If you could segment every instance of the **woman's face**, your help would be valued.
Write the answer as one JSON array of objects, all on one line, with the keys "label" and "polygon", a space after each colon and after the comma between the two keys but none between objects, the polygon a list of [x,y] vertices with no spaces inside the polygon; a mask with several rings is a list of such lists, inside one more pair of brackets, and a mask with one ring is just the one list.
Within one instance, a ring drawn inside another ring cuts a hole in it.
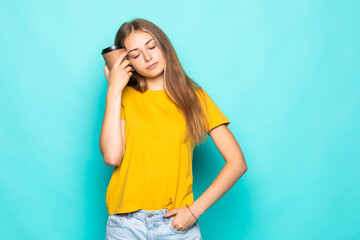
[{"label": "woman's face", "polygon": [[[145,78],[153,78],[157,76],[163,72],[165,67],[165,60],[163,55],[158,45],[156,45],[155,39],[149,34],[145,32],[141,31],[133,31],[130,35],[125,38],[124,45],[127,52],[128,50],[128,58],[131,62],[133,69],[139,74]],[[157,62],[156,66],[151,69],[147,67]]]}]

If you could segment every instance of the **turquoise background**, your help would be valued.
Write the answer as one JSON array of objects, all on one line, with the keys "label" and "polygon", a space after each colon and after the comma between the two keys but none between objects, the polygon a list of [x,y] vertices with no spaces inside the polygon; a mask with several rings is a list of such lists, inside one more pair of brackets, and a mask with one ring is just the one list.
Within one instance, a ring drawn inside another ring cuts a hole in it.
[{"label": "turquoise background", "polygon": [[[139,17],[153,21],[169,36],[187,74],[204,88],[231,122],[229,128],[238,140],[247,161],[248,170],[232,188],[200,217],[199,221],[203,239],[275,239],[360,239],[360,126],[360,82],[360,1],[179,1],[175,3],[171,1],[5,1],[1,2],[1,40],[0,105],[1,109],[0,148],[0,190],[1,194],[0,235],[2,239],[104,239],[107,215],[105,196],[113,168],[105,165],[98,144],[105,106],[107,83],[103,71],[104,61],[100,53],[103,48],[112,45],[117,30],[123,22]],[[209,136],[209,141],[194,149],[194,197],[199,197],[213,181],[225,163]]]}]

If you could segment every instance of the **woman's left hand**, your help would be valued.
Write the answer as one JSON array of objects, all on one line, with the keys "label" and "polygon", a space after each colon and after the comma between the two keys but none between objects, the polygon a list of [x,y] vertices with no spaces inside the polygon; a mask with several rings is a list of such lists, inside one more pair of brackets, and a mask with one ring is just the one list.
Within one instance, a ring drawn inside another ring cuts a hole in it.
[{"label": "woman's left hand", "polygon": [[185,231],[189,228],[197,221],[187,207],[179,207],[168,212],[163,215],[165,217],[169,217],[175,215],[176,215],[173,221],[171,222],[170,223],[175,230],[180,231]]}]

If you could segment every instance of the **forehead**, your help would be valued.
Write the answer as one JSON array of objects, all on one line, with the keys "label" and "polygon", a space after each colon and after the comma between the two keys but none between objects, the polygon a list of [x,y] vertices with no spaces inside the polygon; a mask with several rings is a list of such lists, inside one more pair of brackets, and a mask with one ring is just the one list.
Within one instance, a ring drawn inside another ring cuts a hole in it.
[{"label": "forehead", "polygon": [[131,34],[126,37],[124,42],[125,48],[129,50],[130,49],[140,47],[144,45],[145,43],[151,39],[153,39],[152,35],[146,32],[140,31],[133,31]]}]

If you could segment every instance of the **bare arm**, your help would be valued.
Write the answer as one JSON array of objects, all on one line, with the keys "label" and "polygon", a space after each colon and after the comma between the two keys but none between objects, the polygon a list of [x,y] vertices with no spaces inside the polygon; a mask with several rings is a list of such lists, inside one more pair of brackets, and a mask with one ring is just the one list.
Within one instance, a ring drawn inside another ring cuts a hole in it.
[{"label": "bare arm", "polygon": [[109,87],[107,94],[106,101],[105,113],[100,135],[100,139],[99,143],[101,152],[103,156],[105,164],[116,167],[120,165],[122,159],[125,151],[125,135],[124,137],[125,120],[120,119],[121,111],[121,104],[122,92],[119,94],[117,94]]},{"label": "bare arm", "polygon": [[213,140],[216,146],[226,162],[225,166],[222,169],[211,185],[206,190],[200,197],[189,206],[197,218],[204,212],[228,191],[247,170],[247,167],[244,156],[238,143],[233,135],[226,125],[223,124],[216,127],[209,131],[209,134]]},{"label": "bare arm", "polygon": [[105,164],[116,167],[120,165],[125,152],[125,120],[121,120],[121,104],[123,91],[128,82],[133,70],[131,66],[128,66],[130,61],[124,59],[127,53],[128,52],[123,52],[118,58],[110,71],[105,63],[104,69],[105,75],[109,85],[106,98],[106,104],[104,117],[100,135],[99,145],[101,153],[103,156]]}]

